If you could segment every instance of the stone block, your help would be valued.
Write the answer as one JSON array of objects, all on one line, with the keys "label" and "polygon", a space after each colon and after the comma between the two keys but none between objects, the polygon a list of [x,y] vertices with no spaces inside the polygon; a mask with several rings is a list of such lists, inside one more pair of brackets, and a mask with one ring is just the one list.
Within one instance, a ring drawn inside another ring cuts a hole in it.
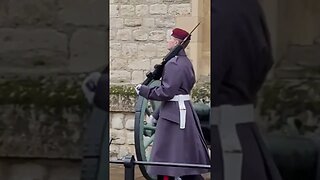
[{"label": "stone block", "polygon": [[56,10],[58,8],[56,4],[55,5],[55,0],[31,0],[25,1],[13,0],[9,0],[8,5],[8,18],[10,22],[8,23],[12,24],[21,25],[30,24],[39,24],[44,25],[53,24],[56,20],[55,18],[57,13]]},{"label": "stone block", "polygon": [[120,130],[110,129],[110,138],[114,138],[114,141],[113,139],[112,144],[118,145],[122,145],[125,144],[126,138],[126,133],[125,135],[126,131],[124,130]]},{"label": "stone block", "polygon": [[87,1],[89,0],[78,0],[76,3],[72,0],[58,0],[59,4],[62,9],[59,11],[58,16],[59,20],[63,21],[64,23],[78,25],[84,25],[97,26],[102,25],[106,26],[106,24],[108,20],[108,15],[106,11],[108,5],[107,1],[93,0]]},{"label": "stone block", "polygon": [[157,46],[157,57],[162,58],[169,53],[169,50],[167,48],[167,43],[161,42],[162,43],[158,43]]},{"label": "stone block", "polygon": [[119,15],[119,5],[110,5],[109,8],[110,14],[109,12],[110,17],[118,17]]},{"label": "stone block", "polygon": [[126,17],[131,17],[135,15],[135,7],[132,5],[121,5],[120,8],[120,15],[125,17],[128,16]]},{"label": "stone block", "polygon": [[122,51],[121,43],[110,43],[110,57],[114,58],[116,57],[120,57],[121,55],[121,49]]},{"label": "stone block", "polygon": [[130,4],[139,5],[140,4],[144,4],[146,0],[130,0]]},{"label": "stone block", "polygon": [[132,19],[125,19],[124,23],[125,21],[124,25],[128,27],[135,27],[143,25],[142,24],[142,19],[140,18],[136,18]]},{"label": "stone block", "polygon": [[2,28],[0,31],[0,67],[19,67],[23,68],[46,67],[44,68],[47,72],[49,68],[63,68],[66,66],[67,62],[68,51],[67,46],[67,36],[64,34],[56,31],[52,29],[20,29]]},{"label": "stone block", "polygon": [[150,64],[150,59],[143,59],[137,58],[139,59],[129,59],[128,62],[128,68],[134,70],[149,70]]},{"label": "stone block", "polygon": [[149,11],[151,15],[163,15],[167,14],[168,10],[168,8],[166,4],[152,4],[154,5],[150,5],[150,9]]},{"label": "stone block", "polygon": [[161,28],[171,28],[175,26],[175,18],[170,16],[164,16],[166,17],[161,17],[155,18],[155,23],[156,27]]},{"label": "stone block", "polygon": [[116,34],[117,30],[111,29],[109,31],[109,40],[111,41],[116,39]]},{"label": "stone block", "polygon": [[111,71],[116,70],[120,70],[127,69],[128,65],[128,59],[124,58],[111,58],[110,72]]},{"label": "stone block", "polygon": [[132,30],[130,29],[119,29],[117,33],[117,40],[127,41],[132,39]]},{"label": "stone block", "polygon": [[112,157],[116,157],[118,154],[120,150],[120,146],[118,145],[111,144],[109,150],[109,156]]},{"label": "stone block", "polygon": [[124,27],[124,22],[123,18],[112,18],[111,16],[110,21],[110,27],[111,29],[118,28],[119,29]]},{"label": "stone block", "polygon": [[[151,43],[146,43],[148,44],[139,44],[138,47],[138,57],[149,58],[151,58],[156,57],[157,51],[157,46],[155,44]],[[150,65],[149,63],[148,65]]]},{"label": "stone block", "polygon": [[125,118],[124,114],[119,113],[115,113],[113,114],[112,115],[111,128],[120,130],[124,128],[124,116]]},{"label": "stone block", "polygon": [[146,2],[152,4],[159,3],[163,3],[163,0],[146,0]]},{"label": "stone block", "polygon": [[134,145],[135,143],[134,136],[134,132],[132,131],[127,131],[126,134],[127,135],[126,140],[126,144],[130,145]]},{"label": "stone block", "polygon": [[143,20],[142,25],[147,28],[154,28],[155,26],[155,19],[153,18],[143,18]]},{"label": "stone block", "polygon": [[130,150],[128,146],[120,146],[120,150],[118,156],[119,159],[123,159],[124,157],[128,155],[132,155],[132,152],[131,154]]},{"label": "stone block", "polygon": [[147,5],[137,5],[136,8],[135,12],[136,10],[136,15],[139,16],[140,16],[144,17],[148,15],[149,11],[149,6]]},{"label": "stone block", "polygon": [[38,164],[32,163],[24,163],[22,164],[15,164],[11,166],[9,176],[7,179],[14,180],[22,180],[20,179],[27,180],[33,180],[37,179],[41,180],[46,178],[47,176],[48,171],[47,171],[46,167]]},{"label": "stone block", "polygon": [[139,41],[144,41],[148,40],[148,31],[139,29],[138,30],[134,30],[133,32],[133,36],[134,40]]},{"label": "stone block", "polygon": [[130,83],[131,79],[131,73],[127,71],[123,70],[114,70],[116,71],[111,71],[110,74],[110,81],[113,83]]},{"label": "stone block", "polygon": [[131,113],[133,114],[127,114],[125,117],[125,122],[126,120],[125,128],[128,130],[132,130],[130,131],[134,130],[135,114]]},{"label": "stone block", "polygon": [[166,36],[166,32],[164,31],[157,30],[155,31],[151,31],[149,34],[149,39],[153,41],[161,41],[165,40]]},{"label": "stone block", "polygon": [[143,71],[133,71],[132,74],[132,78],[131,83],[134,84],[138,84],[143,82],[145,77],[143,73]]},{"label": "stone block", "polygon": [[170,15],[177,16],[183,16],[190,15],[191,13],[191,4],[172,4],[174,5],[169,5],[168,12]]},{"label": "stone block", "polygon": [[137,44],[135,43],[126,43],[126,44],[122,46],[122,57],[125,58],[129,58],[136,57],[137,55],[138,50],[137,48]]},{"label": "stone block", "polygon": [[96,30],[92,30],[82,29],[77,31],[72,35],[70,45],[70,53],[71,55],[69,65],[69,72],[91,72],[107,65],[107,53],[106,46],[107,32]]}]

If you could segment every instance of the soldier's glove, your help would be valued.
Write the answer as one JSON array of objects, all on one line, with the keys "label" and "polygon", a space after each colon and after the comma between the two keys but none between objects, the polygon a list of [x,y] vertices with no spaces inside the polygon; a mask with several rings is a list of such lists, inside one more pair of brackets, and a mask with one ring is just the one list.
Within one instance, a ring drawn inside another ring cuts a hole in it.
[{"label": "soldier's glove", "polygon": [[148,124],[156,125],[157,121],[152,115],[151,115],[147,121]]},{"label": "soldier's glove", "polygon": [[101,76],[101,73],[99,72],[94,72],[89,75],[89,76],[85,78],[81,86],[83,92],[85,96],[85,97],[90,105],[92,106],[95,93],[96,88],[98,81]]},{"label": "soldier's glove", "polygon": [[138,84],[135,88],[137,95],[139,95],[141,84]]}]

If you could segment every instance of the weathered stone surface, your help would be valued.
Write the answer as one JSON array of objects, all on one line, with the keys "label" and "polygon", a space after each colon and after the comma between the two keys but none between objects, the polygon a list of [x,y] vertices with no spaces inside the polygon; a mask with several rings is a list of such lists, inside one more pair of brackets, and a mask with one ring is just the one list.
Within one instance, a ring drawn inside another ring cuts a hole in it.
[{"label": "weathered stone surface", "polygon": [[111,144],[109,150],[109,156],[112,157],[117,157],[118,154],[120,150],[120,147],[117,145]]},{"label": "weathered stone surface", "polygon": [[136,18],[132,19],[125,19],[125,21],[124,25],[128,27],[135,27],[143,25],[142,24],[142,19],[140,18]]},{"label": "weathered stone surface", "polygon": [[135,122],[134,118],[135,118],[134,114],[126,114],[125,121],[126,121],[125,128],[128,130],[134,130],[134,122]]},{"label": "weathered stone surface", "polygon": [[116,71],[111,71],[110,74],[110,81],[114,83],[129,83],[131,79],[131,73],[127,71],[123,70],[114,70]]},{"label": "weathered stone surface", "polygon": [[143,18],[142,26],[143,25],[145,27],[151,28],[155,27],[155,19],[153,18]]},{"label": "weathered stone surface", "polygon": [[80,156],[82,139],[81,135],[82,133],[84,123],[77,111],[71,114],[72,110],[67,110],[57,113],[53,109],[51,113],[34,108],[28,108],[21,106],[6,105],[1,107],[0,127],[1,131],[0,138],[0,145],[1,143],[0,154],[3,156],[13,156],[36,157],[67,157],[72,158]]},{"label": "weathered stone surface", "polygon": [[150,60],[148,59],[143,59],[137,58],[139,59],[129,59],[128,62],[128,68],[132,69],[133,70],[149,70],[150,64]]},{"label": "weathered stone surface", "polygon": [[133,36],[134,40],[139,41],[144,41],[148,40],[148,32],[145,30],[137,29],[139,30],[134,30],[133,32]]},{"label": "weathered stone surface", "polygon": [[162,3],[164,1],[162,0],[146,0],[146,2],[151,4],[158,3]]},{"label": "weathered stone surface", "polygon": [[144,4],[146,0],[130,0],[131,5],[132,4],[139,5],[140,4]]},{"label": "weathered stone surface", "polygon": [[163,15],[167,14],[168,10],[167,5],[165,4],[152,4],[154,5],[150,5],[150,10],[149,10],[151,15]]},{"label": "weathered stone surface", "polygon": [[123,28],[124,24],[124,22],[123,18],[112,18],[111,16],[110,21],[110,25],[111,29],[114,28],[120,28],[118,29]]},{"label": "weathered stone surface", "polygon": [[120,13],[122,17],[131,16],[131,17],[135,15],[135,7],[132,5],[121,5],[120,8]]},{"label": "weathered stone surface", "polygon": [[147,5],[137,5],[136,8],[136,14],[137,16],[141,16],[146,17],[144,16],[148,15],[149,10],[149,6]]},{"label": "weathered stone surface", "polygon": [[117,40],[126,41],[131,40],[132,38],[132,30],[130,29],[119,29],[117,33]]},{"label": "weathered stone surface", "polygon": [[113,113],[112,115],[111,128],[120,130],[124,128],[124,122],[125,124],[124,117],[125,117],[124,114],[118,113]]},{"label": "weathered stone surface", "polygon": [[161,42],[162,43],[158,43],[157,46],[157,57],[162,58],[170,51],[167,49],[167,43]]},{"label": "weathered stone surface", "polygon": [[161,41],[165,40],[166,36],[166,32],[165,31],[161,31],[157,30],[155,31],[151,31],[149,34],[149,39],[155,41]]},{"label": "weathered stone surface", "polygon": [[126,156],[128,155],[132,155],[131,151],[130,153],[130,148],[126,146],[120,146],[120,150],[118,154],[118,158],[121,159],[122,159]]},{"label": "weathered stone surface", "polygon": [[120,58],[112,58],[111,60],[110,71],[117,70],[122,70],[127,69],[128,65],[128,59]]},{"label": "weathered stone surface", "polygon": [[126,134],[125,136],[126,131],[124,130],[120,130],[110,129],[110,138],[114,138],[114,141],[113,139],[112,144],[118,145],[122,145],[125,144],[126,138]]},{"label": "weathered stone surface", "polygon": [[106,1],[94,0],[86,1],[88,0],[80,0],[76,2],[75,4],[73,0],[59,0],[59,4],[62,8],[59,13],[59,20],[64,22],[67,23],[78,25],[102,25],[106,26],[107,21],[108,19],[108,15],[104,12],[106,12],[107,5],[108,5]]},{"label": "weathered stone surface", "polygon": [[127,131],[126,134],[127,135],[126,140],[126,144],[130,145],[134,145],[135,144],[134,137],[134,132],[132,131]]},{"label": "weathered stone surface", "polygon": [[109,6],[110,14],[109,12],[110,16],[111,17],[118,17],[119,15],[119,9],[120,9],[119,5],[111,5]]},{"label": "weathered stone surface", "polygon": [[2,28],[0,31],[0,67],[11,67],[9,66],[28,68],[41,67],[45,66],[44,70],[45,69],[56,67],[62,67],[66,66],[67,60],[67,36],[54,30],[50,29],[20,29]]},{"label": "weathered stone surface", "polygon": [[74,33],[71,39],[70,46],[70,51],[71,56],[69,64],[69,71],[74,72],[91,72],[102,67],[104,67],[108,64],[106,57],[107,56],[106,51],[106,42],[108,32],[93,30],[82,29]]},{"label": "weathered stone surface", "polygon": [[10,22],[10,23],[26,25],[24,24],[39,24],[43,25],[52,24],[56,21],[55,17],[57,13],[56,11],[58,7],[57,6],[54,0],[35,0],[25,1],[13,0],[9,0],[8,5],[8,18]]},{"label": "weathered stone surface", "polygon": [[116,30],[114,29],[110,29],[109,32],[109,40],[111,41],[116,39]]},{"label": "weathered stone surface", "polygon": [[167,16],[165,17],[160,17],[155,19],[155,21],[156,27],[163,28],[170,28],[175,26],[175,21],[174,17]]},{"label": "weathered stone surface", "polygon": [[137,52],[138,52],[137,48],[137,44],[135,43],[126,43],[126,44],[122,46],[122,57],[124,58],[128,58],[132,59],[132,58],[137,56]]},{"label": "weathered stone surface", "polygon": [[143,82],[145,77],[143,71],[133,71],[132,74],[132,78],[131,83],[134,84],[139,84]]},{"label": "weathered stone surface", "polygon": [[157,48],[155,44],[151,43],[146,43],[148,44],[139,44],[138,49],[138,57],[149,58],[155,57],[157,53]]},{"label": "weathered stone surface", "polygon": [[121,49],[122,51],[121,43],[115,43],[111,42],[110,45],[110,57],[114,58],[121,57]]},{"label": "weathered stone surface", "polygon": [[189,4],[172,4],[174,5],[169,5],[168,12],[171,15],[177,16],[181,16],[190,15],[191,13],[191,5]]}]

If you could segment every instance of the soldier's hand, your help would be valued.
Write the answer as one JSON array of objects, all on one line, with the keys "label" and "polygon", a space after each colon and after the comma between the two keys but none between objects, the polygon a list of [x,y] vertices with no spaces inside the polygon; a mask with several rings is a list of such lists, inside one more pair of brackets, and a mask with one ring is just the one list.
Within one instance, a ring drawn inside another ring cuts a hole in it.
[{"label": "soldier's hand", "polygon": [[137,95],[139,95],[141,84],[138,84],[135,88]]},{"label": "soldier's hand", "polygon": [[85,78],[81,86],[83,92],[89,104],[91,105],[93,104],[93,100],[95,93],[96,86],[100,77],[101,77],[101,73],[99,72],[94,72],[89,75],[89,76]]}]

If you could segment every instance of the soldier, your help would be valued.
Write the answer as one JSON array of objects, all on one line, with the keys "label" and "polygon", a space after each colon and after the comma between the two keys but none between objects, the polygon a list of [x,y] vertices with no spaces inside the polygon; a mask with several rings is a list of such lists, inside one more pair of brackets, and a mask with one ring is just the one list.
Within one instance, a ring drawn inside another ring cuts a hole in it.
[{"label": "soldier", "polygon": [[[151,161],[160,162],[185,163],[200,164],[208,165],[210,160],[204,137],[200,127],[200,123],[191,103],[189,95],[195,83],[195,76],[192,63],[187,57],[184,48],[177,55],[166,63],[163,74],[160,86],[152,88],[142,85],[138,85],[136,88],[138,94],[148,99],[162,101],[162,104],[158,112],[154,115],[157,122],[157,128],[155,133],[155,137],[151,153]],[[155,176],[162,180],[164,179],[168,180],[174,179],[179,177],[183,180],[192,179],[192,180],[203,179],[201,174],[210,171],[205,169],[158,166],[150,166],[148,170],[148,174]],[[189,34],[183,29],[176,28],[172,31],[171,38],[168,42],[168,49],[170,50],[183,41]]]},{"label": "soldier", "polygon": [[273,64],[270,39],[263,12],[257,0],[215,0],[212,4],[212,33],[211,37],[212,47],[212,71],[211,82],[213,85],[212,106],[213,105],[212,113],[211,132],[212,132],[211,143],[214,147],[212,159],[213,168],[212,179],[217,180],[280,180],[281,177],[271,155],[264,144],[254,121],[254,106],[257,94]]}]

